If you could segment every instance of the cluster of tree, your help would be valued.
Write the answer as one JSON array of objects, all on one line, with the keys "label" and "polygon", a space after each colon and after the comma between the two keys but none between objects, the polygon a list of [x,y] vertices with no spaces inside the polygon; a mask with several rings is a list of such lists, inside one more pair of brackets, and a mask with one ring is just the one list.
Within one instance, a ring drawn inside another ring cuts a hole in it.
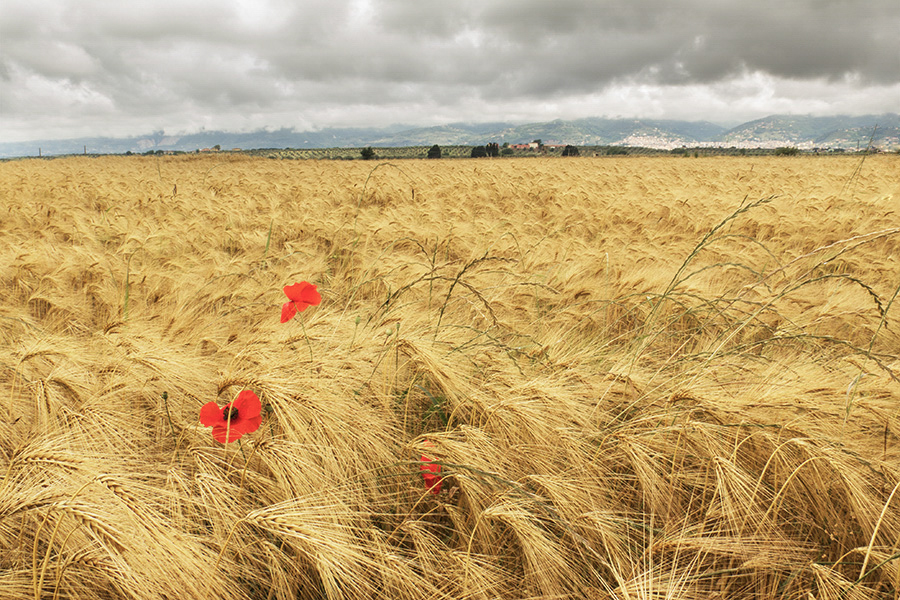
[{"label": "cluster of tree", "polygon": [[[474,146],[471,150],[470,156],[474,158],[508,156],[514,154],[513,149],[509,147],[509,143],[504,143],[502,147],[497,142],[492,142],[482,146]],[[441,159],[443,154],[441,147],[437,144],[435,144],[428,149],[426,156],[429,159]],[[361,158],[365,160],[371,160],[376,158],[376,153],[372,147],[367,147],[360,150]],[[573,145],[566,145],[562,152],[562,156],[580,156],[579,149]],[[535,140],[539,147],[543,146],[540,140]]]},{"label": "cluster of tree", "polygon": [[471,153],[471,158],[492,157],[496,157],[500,155],[500,147],[498,143],[494,142],[495,143],[489,143],[484,146],[474,146]]},{"label": "cluster of tree", "polygon": [[[182,155],[187,153],[186,151],[178,150],[148,150],[142,153],[143,156],[159,156],[167,154],[178,155]],[[124,153],[125,156],[132,156],[137,154],[129,150]]]}]

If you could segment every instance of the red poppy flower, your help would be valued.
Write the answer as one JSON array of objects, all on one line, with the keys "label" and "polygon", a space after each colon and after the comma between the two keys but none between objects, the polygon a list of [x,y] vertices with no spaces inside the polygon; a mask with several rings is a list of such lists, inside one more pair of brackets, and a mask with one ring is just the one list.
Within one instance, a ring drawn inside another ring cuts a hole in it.
[{"label": "red poppy flower", "polygon": [[421,461],[420,470],[427,489],[436,495],[440,492],[442,483],[441,470],[441,465],[432,462],[432,459],[425,455],[421,455]]},{"label": "red poppy flower", "polygon": [[202,407],[200,413],[200,422],[205,426],[213,428],[212,434],[215,439],[222,443],[229,443],[237,440],[245,434],[256,431],[261,423],[261,407],[260,400],[254,392],[249,390],[242,390],[234,401],[221,408],[214,402],[209,402]]},{"label": "red poppy flower", "polygon": [[282,305],[281,322],[284,323],[290,320],[295,316],[297,312],[303,312],[308,306],[321,304],[321,296],[317,290],[317,286],[304,281],[283,287],[284,292],[290,300]]}]

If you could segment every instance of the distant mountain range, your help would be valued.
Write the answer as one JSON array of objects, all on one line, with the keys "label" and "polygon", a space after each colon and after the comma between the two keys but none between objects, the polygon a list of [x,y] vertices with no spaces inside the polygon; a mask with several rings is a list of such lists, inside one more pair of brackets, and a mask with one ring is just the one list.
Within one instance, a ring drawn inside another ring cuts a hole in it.
[{"label": "distant mountain range", "polygon": [[0,142],[0,157],[43,156],[80,153],[103,154],[143,153],[149,151],[191,151],[218,146],[222,149],[298,148],[344,148],[449,145],[481,145],[491,142],[525,143],[539,139],[545,144],[570,144],[578,146],[634,146],[663,149],[690,147],[772,148],[776,147],[865,149],[869,144],[883,150],[900,150],[900,114],[888,113],[883,115],[818,117],[786,115],[775,115],[748,122],[730,129],[712,123],[668,120],[588,118],[524,124],[500,123],[458,123],[435,127],[413,128],[398,126],[387,128],[332,128],[315,131],[296,131],[292,129],[263,130],[247,133],[209,131],[180,135],[167,135],[160,131],[149,135],[125,138],[102,137],[24,142]]}]

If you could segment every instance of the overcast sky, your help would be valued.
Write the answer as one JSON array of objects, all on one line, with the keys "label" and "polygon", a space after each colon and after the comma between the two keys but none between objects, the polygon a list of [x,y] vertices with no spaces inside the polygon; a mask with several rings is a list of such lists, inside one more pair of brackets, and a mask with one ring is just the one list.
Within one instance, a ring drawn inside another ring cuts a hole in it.
[{"label": "overcast sky", "polygon": [[594,116],[707,120],[728,125],[773,114],[864,114],[900,111],[900,0],[357,0],[0,0],[0,141],[138,135],[160,130],[173,134],[217,129],[235,131],[285,127],[301,130],[338,126],[435,125],[463,121],[544,121]]}]

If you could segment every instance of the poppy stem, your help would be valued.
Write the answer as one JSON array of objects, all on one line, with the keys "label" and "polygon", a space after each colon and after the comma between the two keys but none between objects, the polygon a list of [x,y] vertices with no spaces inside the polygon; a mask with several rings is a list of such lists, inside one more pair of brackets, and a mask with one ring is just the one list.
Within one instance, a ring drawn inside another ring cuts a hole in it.
[{"label": "poppy stem", "polygon": [[306,330],[304,321],[301,319],[300,321],[309,350],[310,354],[310,361],[313,362],[314,360],[313,354],[313,350]]},{"label": "poppy stem", "polygon": [[352,349],[354,344],[358,329],[361,319],[362,318],[358,315],[355,320],[355,327],[354,331],[353,336],[350,343],[350,349]]},{"label": "poppy stem", "polygon": [[264,254],[264,259],[267,258],[268,253],[272,236],[273,229],[274,223],[274,219],[272,219],[270,223]]},{"label": "poppy stem", "polygon": [[126,266],[125,288],[124,292],[123,311],[123,321],[128,321],[129,313],[130,280],[130,264],[133,253],[129,257]]},{"label": "poppy stem", "polygon": [[167,417],[173,437],[173,441],[176,446],[176,452],[178,442],[172,419],[170,413],[167,400],[168,400],[168,396],[167,391],[162,391],[162,398]]},{"label": "poppy stem", "polygon": [[[223,444],[223,458],[226,468],[226,474],[229,467],[233,467],[232,466],[228,459],[227,454],[227,450],[230,437],[231,421],[226,418],[225,433],[225,441]],[[236,452],[235,455],[236,458]]]}]

